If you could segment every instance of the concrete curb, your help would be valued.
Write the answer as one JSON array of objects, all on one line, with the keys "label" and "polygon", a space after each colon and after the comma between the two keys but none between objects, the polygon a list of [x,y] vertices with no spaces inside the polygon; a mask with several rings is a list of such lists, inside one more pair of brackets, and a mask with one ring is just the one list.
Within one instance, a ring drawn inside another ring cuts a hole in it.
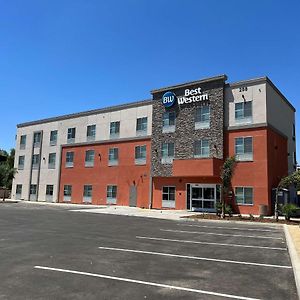
[{"label": "concrete curb", "polygon": [[300,299],[300,260],[297,253],[296,249],[291,236],[288,229],[288,227],[285,223],[284,228],[284,229],[286,240],[286,242],[290,257],[293,268],[294,276],[296,284],[298,296],[298,299]]}]

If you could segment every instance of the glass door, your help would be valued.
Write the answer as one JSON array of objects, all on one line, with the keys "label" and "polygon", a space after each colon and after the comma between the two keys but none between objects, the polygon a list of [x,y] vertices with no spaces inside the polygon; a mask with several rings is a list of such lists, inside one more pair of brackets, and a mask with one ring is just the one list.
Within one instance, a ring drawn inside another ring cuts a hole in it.
[{"label": "glass door", "polygon": [[191,184],[190,187],[190,209],[193,211],[201,211],[214,212],[216,209],[216,185],[211,185]]}]

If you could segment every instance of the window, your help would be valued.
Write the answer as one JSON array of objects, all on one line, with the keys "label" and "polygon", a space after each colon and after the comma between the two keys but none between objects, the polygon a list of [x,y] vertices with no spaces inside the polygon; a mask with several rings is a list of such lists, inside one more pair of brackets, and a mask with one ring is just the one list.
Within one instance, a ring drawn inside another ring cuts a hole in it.
[{"label": "window", "polygon": [[48,164],[48,169],[55,169],[56,157],[56,153],[49,153]]},{"label": "window", "polygon": [[33,143],[34,147],[40,147],[41,141],[41,132],[35,132],[34,135],[33,139]]},{"label": "window", "polygon": [[146,145],[141,145],[143,146],[136,146],[135,149],[135,164],[138,165],[146,164]]},{"label": "window", "polygon": [[107,188],[107,204],[116,204],[117,202],[117,186],[115,185],[108,185]]},{"label": "window", "polygon": [[119,138],[120,128],[120,121],[115,121],[117,122],[111,122],[110,125],[110,138]]},{"label": "window", "polygon": [[171,164],[173,162],[174,154],[174,143],[163,143],[162,146],[162,158],[161,160],[162,164]]},{"label": "window", "polygon": [[138,118],[136,124],[136,132],[137,136],[142,136],[147,135],[147,117],[141,117],[143,118]]},{"label": "window", "polygon": [[252,142],[253,144],[252,137],[238,137],[240,138],[235,138],[235,152],[237,160],[242,161],[252,161],[253,159],[253,149]]},{"label": "window", "polygon": [[32,169],[37,169],[39,168],[40,160],[40,155],[38,154],[34,154],[32,157]]},{"label": "window", "polygon": [[295,128],[295,124],[293,124],[292,133],[292,137],[294,141],[295,139],[296,133]]},{"label": "window", "polygon": [[293,164],[296,165],[297,165],[296,153],[294,150],[293,155]]},{"label": "window", "polygon": [[19,170],[23,170],[24,168],[25,160],[25,156],[19,156],[18,161],[18,168]]},{"label": "window", "polygon": [[240,124],[243,123],[252,123],[252,101],[246,101],[248,102],[243,102],[235,103],[235,122]]},{"label": "window", "polygon": [[22,150],[26,148],[26,135],[21,135],[20,140],[20,150]]},{"label": "window", "polygon": [[108,164],[109,166],[113,166],[118,165],[118,148],[110,148],[109,151],[109,160]]},{"label": "window", "polygon": [[74,165],[74,152],[66,152],[66,162],[65,167],[73,167]]},{"label": "window", "polygon": [[162,207],[167,208],[175,208],[175,187],[173,186],[164,186],[162,190]]},{"label": "window", "polygon": [[95,151],[93,150],[87,150],[85,153],[85,167],[93,167],[94,165],[94,161]]},{"label": "window", "polygon": [[31,184],[30,187],[30,191],[29,200],[36,201],[37,199],[37,185],[35,184]]},{"label": "window", "polygon": [[92,202],[92,185],[84,185],[83,197],[83,201],[86,202]]},{"label": "window", "polygon": [[57,141],[58,131],[56,130],[54,130],[50,132],[50,146],[54,146],[57,145]]},{"label": "window", "polygon": [[176,116],[175,112],[165,112],[163,115],[163,133],[171,132],[175,132],[175,122]]},{"label": "window", "polygon": [[67,139],[67,143],[74,143],[75,141],[76,132],[76,128],[68,128]]},{"label": "window", "polygon": [[64,196],[63,200],[66,201],[71,201],[72,189],[72,185],[64,185]]},{"label": "window", "polygon": [[22,184],[17,184],[16,187],[16,199],[21,199],[22,195]]},{"label": "window", "polygon": [[194,157],[199,158],[205,158],[210,156],[210,152],[209,141],[206,139],[201,139],[203,140],[195,141],[194,146]]},{"label": "window", "polygon": [[195,129],[199,129],[208,128],[210,127],[210,106],[201,106],[196,109],[195,124]]},{"label": "window", "polygon": [[49,196],[53,196],[53,185],[46,185],[46,195]]},{"label": "window", "polygon": [[95,140],[96,132],[96,125],[90,125],[88,126],[87,127],[87,141],[93,141]]},{"label": "window", "polygon": [[237,204],[240,205],[253,205],[253,188],[251,187],[236,187],[235,190],[235,199]]}]

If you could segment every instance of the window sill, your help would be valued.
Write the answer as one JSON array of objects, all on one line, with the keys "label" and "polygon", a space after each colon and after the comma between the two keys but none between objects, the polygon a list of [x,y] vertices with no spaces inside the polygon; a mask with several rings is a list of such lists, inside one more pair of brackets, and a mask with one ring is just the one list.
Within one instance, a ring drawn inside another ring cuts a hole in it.
[{"label": "window sill", "polygon": [[248,204],[236,203],[237,206],[254,206],[254,204]]}]

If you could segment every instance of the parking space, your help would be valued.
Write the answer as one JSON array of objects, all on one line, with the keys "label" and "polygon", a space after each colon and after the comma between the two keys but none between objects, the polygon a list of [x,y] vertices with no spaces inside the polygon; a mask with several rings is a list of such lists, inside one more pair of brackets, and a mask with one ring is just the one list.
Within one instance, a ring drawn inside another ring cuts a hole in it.
[{"label": "parking space", "polygon": [[57,207],[33,207],[24,203],[0,205],[0,299],[7,299],[231,299],[297,299],[296,287],[282,227],[267,225],[240,224],[216,222],[202,222],[174,221],[100,214],[80,213]]}]

